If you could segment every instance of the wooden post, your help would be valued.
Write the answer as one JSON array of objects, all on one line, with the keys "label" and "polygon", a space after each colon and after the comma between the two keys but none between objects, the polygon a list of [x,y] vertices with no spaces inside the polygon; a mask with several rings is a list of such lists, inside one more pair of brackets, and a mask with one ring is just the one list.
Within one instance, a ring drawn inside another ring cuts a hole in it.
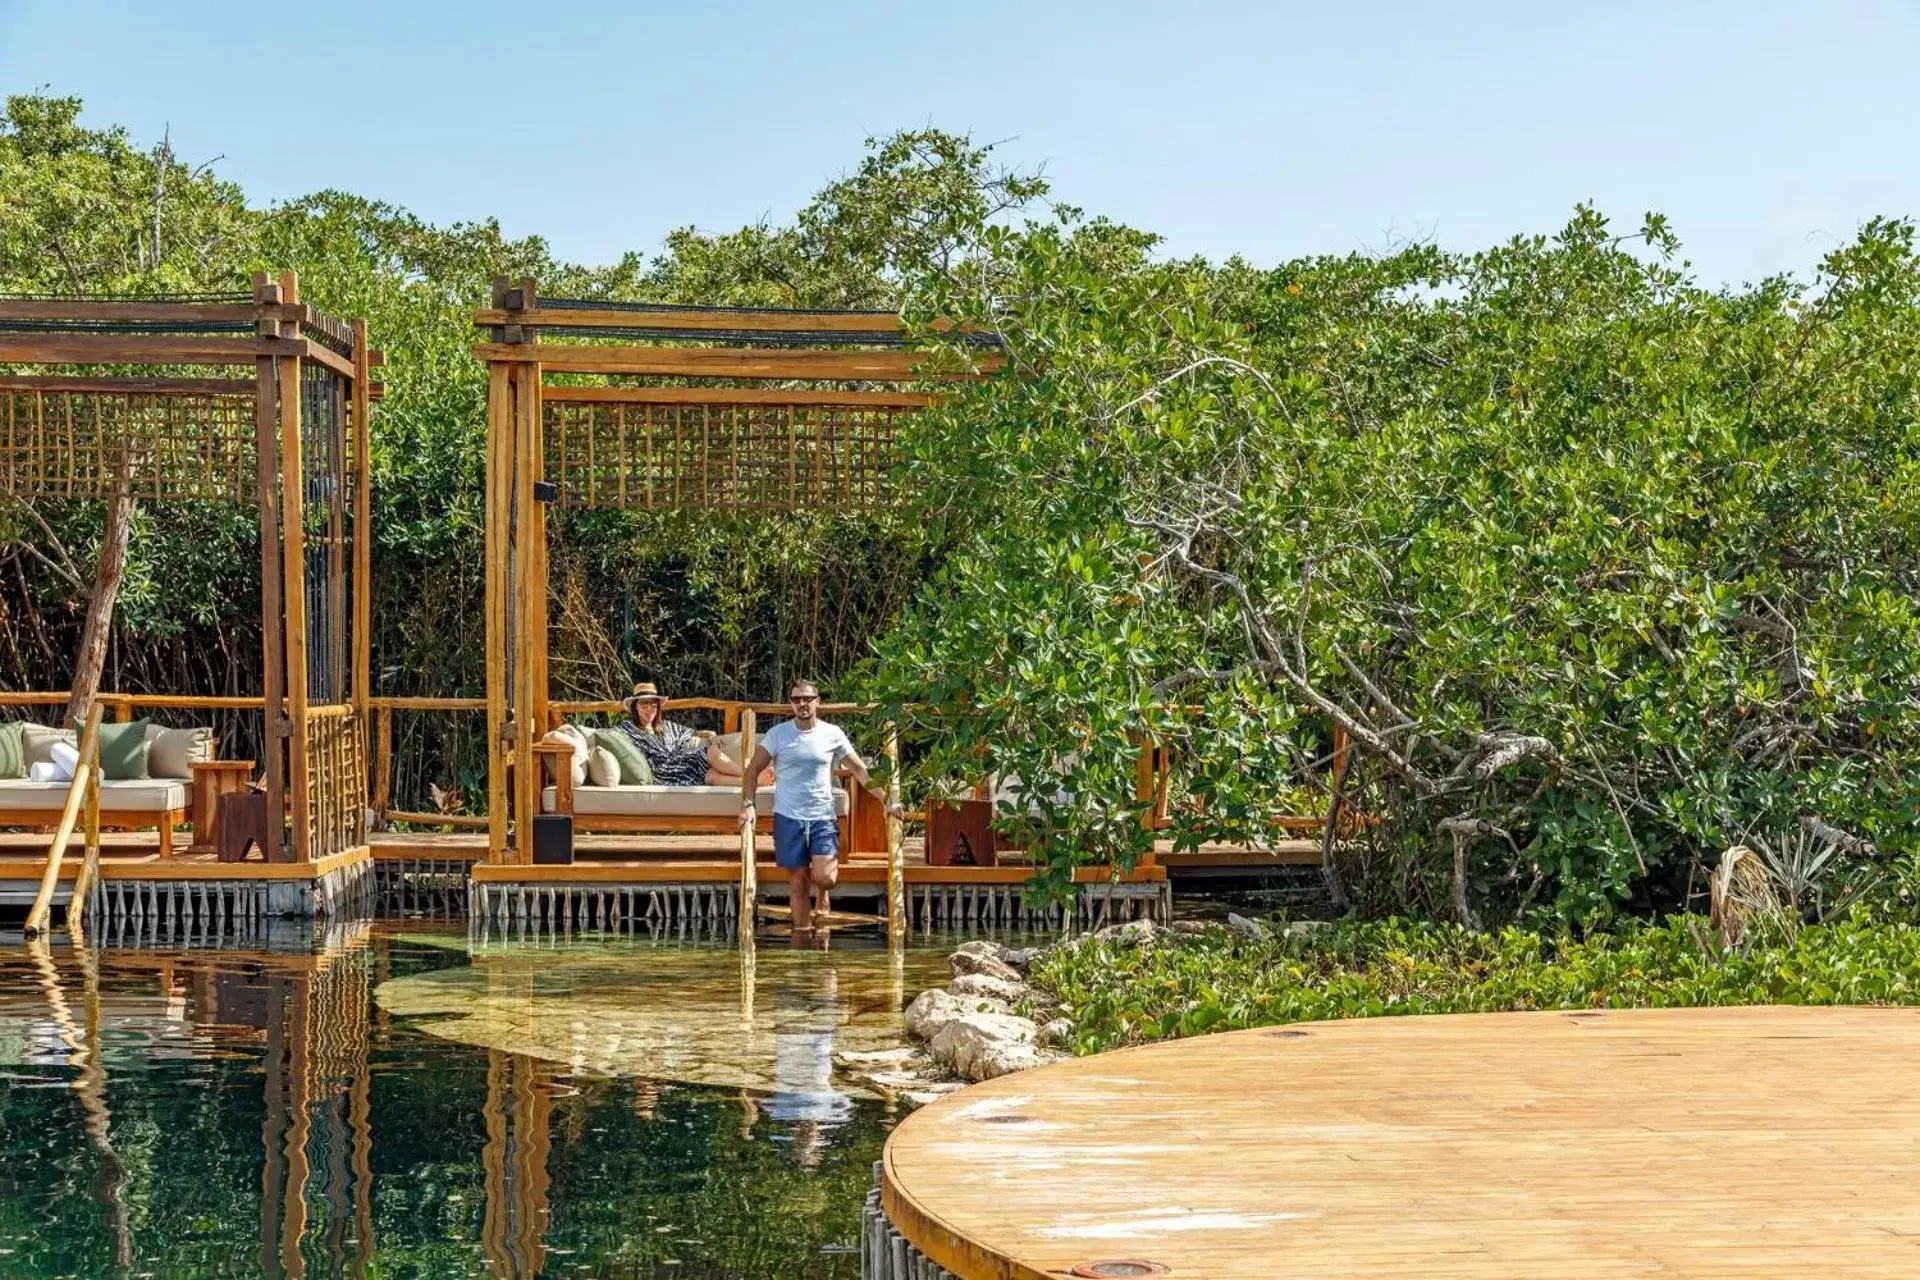
[{"label": "wooden post", "polygon": [[374,711],[374,728],[375,758],[372,807],[377,826],[384,830],[388,822],[386,816],[391,806],[392,760],[392,709],[383,706]]},{"label": "wooden post", "polygon": [[514,862],[530,863],[532,854],[532,817],[538,813],[540,781],[532,747],[539,734],[545,697],[537,690],[547,615],[546,602],[541,595],[536,542],[542,525],[536,513],[534,485],[538,472],[537,457],[540,365],[518,361],[511,367],[514,386],[514,508],[511,526],[515,552],[516,626],[513,660],[515,679],[514,707],[517,730],[514,742]]},{"label": "wooden post", "polygon": [[900,756],[897,726],[889,722],[886,732],[885,752],[889,767],[887,791],[889,810],[886,816],[887,848],[887,927],[889,946],[904,947],[908,933],[906,898],[904,884],[903,822],[891,809],[901,801]]},{"label": "wooden post", "polygon": [[[743,946],[750,946],[757,927],[757,838],[758,816],[756,812],[755,822],[747,826],[741,834],[739,929]],[[741,789],[743,809],[748,798],[753,795],[756,781],[752,768],[756,744],[757,717],[753,707],[745,707],[741,715],[740,757],[743,768]]]},{"label": "wooden post", "polygon": [[[353,323],[354,345],[354,375],[352,391],[353,462],[355,473],[353,522],[352,615],[352,700],[365,721],[371,690],[371,543],[372,521],[371,498],[371,357],[365,320],[357,319]],[[363,723],[363,732],[372,727]]]},{"label": "wooden post", "polygon": [[84,857],[71,894],[66,914],[69,933],[77,938],[84,927],[87,909],[87,902],[97,878],[100,853],[100,826],[99,793],[100,769],[98,751],[98,736],[96,732],[83,804]]},{"label": "wooden post", "polygon": [[[286,725],[284,708],[285,680],[279,504],[279,433],[277,360],[263,356],[256,363],[255,442],[256,452],[256,495],[260,536],[261,618],[263,661],[263,773],[269,819],[262,856],[271,863],[280,860],[284,834],[285,793],[284,788]],[[263,272],[253,276],[255,303],[260,306],[280,302],[279,289]],[[277,320],[261,320],[256,324],[260,336],[273,337],[280,333]]]},{"label": "wooden post", "polygon": [[[286,673],[286,701],[289,726],[287,764],[292,800],[293,861],[304,863],[311,860],[310,800],[308,772],[308,652],[305,566],[302,440],[302,361],[296,357],[279,361],[281,493]],[[299,302],[297,278],[291,271],[280,273],[282,300],[290,304]],[[281,820],[281,814],[269,812],[269,828]]]},{"label": "wooden post", "polygon": [[1153,866],[1157,860],[1152,842],[1157,830],[1155,815],[1157,784],[1155,769],[1155,746],[1151,738],[1144,734],[1139,734],[1134,736],[1139,749],[1135,772],[1134,802],[1141,807],[1140,823],[1143,830],[1148,834],[1149,844],[1141,862],[1142,866]]},{"label": "wooden post", "polygon": [[78,759],[57,830],[49,850],[40,885],[26,919],[24,931],[30,939],[47,931],[52,898],[56,888],[65,853],[80,817],[98,753],[98,735],[101,717],[101,706],[97,699],[90,708],[78,741]]},{"label": "wooden post", "polygon": [[504,737],[509,713],[511,655],[507,652],[510,585],[508,578],[508,507],[505,497],[511,482],[512,435],[510,366],[500,362],[489,363],[489,385],[484,527],[485,541],[485,644],[486,664],[489,864],[500,865],[507,861],[508,802]]}]

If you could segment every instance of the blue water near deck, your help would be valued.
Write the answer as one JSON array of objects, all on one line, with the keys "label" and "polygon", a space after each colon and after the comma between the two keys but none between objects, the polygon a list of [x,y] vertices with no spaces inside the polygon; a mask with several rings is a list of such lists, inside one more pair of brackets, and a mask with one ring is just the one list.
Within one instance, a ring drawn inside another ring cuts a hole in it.
[{"label": "blue water near deck", "polygon": [[123,1276],[184,1277],[855,1277],[859,1210],[884,1139],[906,1105],[866,1092],[832,1066],[835,1053],[897,1043],[900,1003],[943,979],[949,939],[925,943],[900,961],[870,943],[802,953],[762,944],[749,964],[729,945],[572,942],[560,947],[469,947],[465,936],[364,925],[310,953],[130,950],[0,948],[0,1278]]}]

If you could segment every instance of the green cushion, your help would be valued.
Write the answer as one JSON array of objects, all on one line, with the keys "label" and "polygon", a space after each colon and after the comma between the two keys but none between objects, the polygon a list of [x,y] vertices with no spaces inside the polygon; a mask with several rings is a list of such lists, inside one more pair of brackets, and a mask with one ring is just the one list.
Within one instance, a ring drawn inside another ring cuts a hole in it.
[{"label": "green cushion", "polygon": [[108,781],[143,780],[148,778],[147,753],[147,721],[143,719],[124,723],[102,724],[99,730],[99,754],[102,779]]},{"label": "green cushion", "polygon": [[620,762],[620,780],[623,785],[651,785],[654,781],[649,761],[625,734],[617,730],[597,730],[594,734],[595,745],[605,748]]},{"label": "green cushion", "polygon": [[0,723],[0,779],[18,779],[26,776],[22,742],[22,724],[17,722]]}]

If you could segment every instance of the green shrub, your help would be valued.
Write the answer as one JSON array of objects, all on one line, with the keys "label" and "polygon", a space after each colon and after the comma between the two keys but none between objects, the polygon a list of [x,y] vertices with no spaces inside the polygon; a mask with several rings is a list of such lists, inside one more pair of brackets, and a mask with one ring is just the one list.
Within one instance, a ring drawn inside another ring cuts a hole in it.
[{"label": "green shrub", "polygon": [[1075,1051],[1089,1053],[1127,1044],[1279,1023],[1388,1015],[1519,1010],[1756,1004],[1920,1004],[1920,927],[1873,922],[1863,911],[1845,920],[1801,928],[1791,936],[1753,938],[1734,952],[1719,951],[1704,920],[1689,915],[1576,939],[1511,928],[1490,932],[1399,919],[1322,926],[1310,933],[1256,941],[1222,928],[1197,935],[1166,935],[1143,947],[1085,937],[1050,950],[1035,962],[1034,980],[1073,1025]]}]

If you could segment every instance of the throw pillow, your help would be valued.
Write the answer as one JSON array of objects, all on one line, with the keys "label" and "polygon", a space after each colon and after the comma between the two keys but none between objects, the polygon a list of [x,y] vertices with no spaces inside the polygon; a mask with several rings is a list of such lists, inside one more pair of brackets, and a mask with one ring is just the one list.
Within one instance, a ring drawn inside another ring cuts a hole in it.
[{"label": "throw pillow", "polygon": [[26,776],[26,765],[23,754],[22,725],[19,721],[0,724],[0,779],[18,779]]},{"label": "throw pillow", "polygon": [[34,764],[52,764],[52,747],[57,742],[64,742],[70,745],[76,744],[76,733],[70,729],[57,729],[30,723],[21,723],[23,764],[30,769]]},{"label": "throw pillow", "polygon": [[565,741],[573,747],[571,766],[573,786],[578,787],[584,784],[588,774],[589,752],[593,744],[588,731],[572,724],[563,724],[548,734],[548,741]]},{"label": "throw pillow", "polygon": [[147,776],[154,778],[187,779],[192,776],[191,764],[211,762],[215,757],[215,736],[213,728],[204,726],[176,729],[150,724],[147,730]]},{"label": "throw pillow", "polygon": [[598,730],[594,736],[595,744],[611,752],[620,765],[620,781],[622,785],[652,785],[653,779],[650,764],[636,746],[621,732],[614,730]]},{"label": "throw pillow", "polygon": [[99,731],[100,778],[104,781],[143,780],[149,778],[147,744],[148,721],[143,719],[123,723],[101,724]]},{"label": "throw pillow", "polygon": [[587,775],[590,785],[603,787],[620,785],[621,767],[619,760],[609,749],[596,744],[588,752]]}]

